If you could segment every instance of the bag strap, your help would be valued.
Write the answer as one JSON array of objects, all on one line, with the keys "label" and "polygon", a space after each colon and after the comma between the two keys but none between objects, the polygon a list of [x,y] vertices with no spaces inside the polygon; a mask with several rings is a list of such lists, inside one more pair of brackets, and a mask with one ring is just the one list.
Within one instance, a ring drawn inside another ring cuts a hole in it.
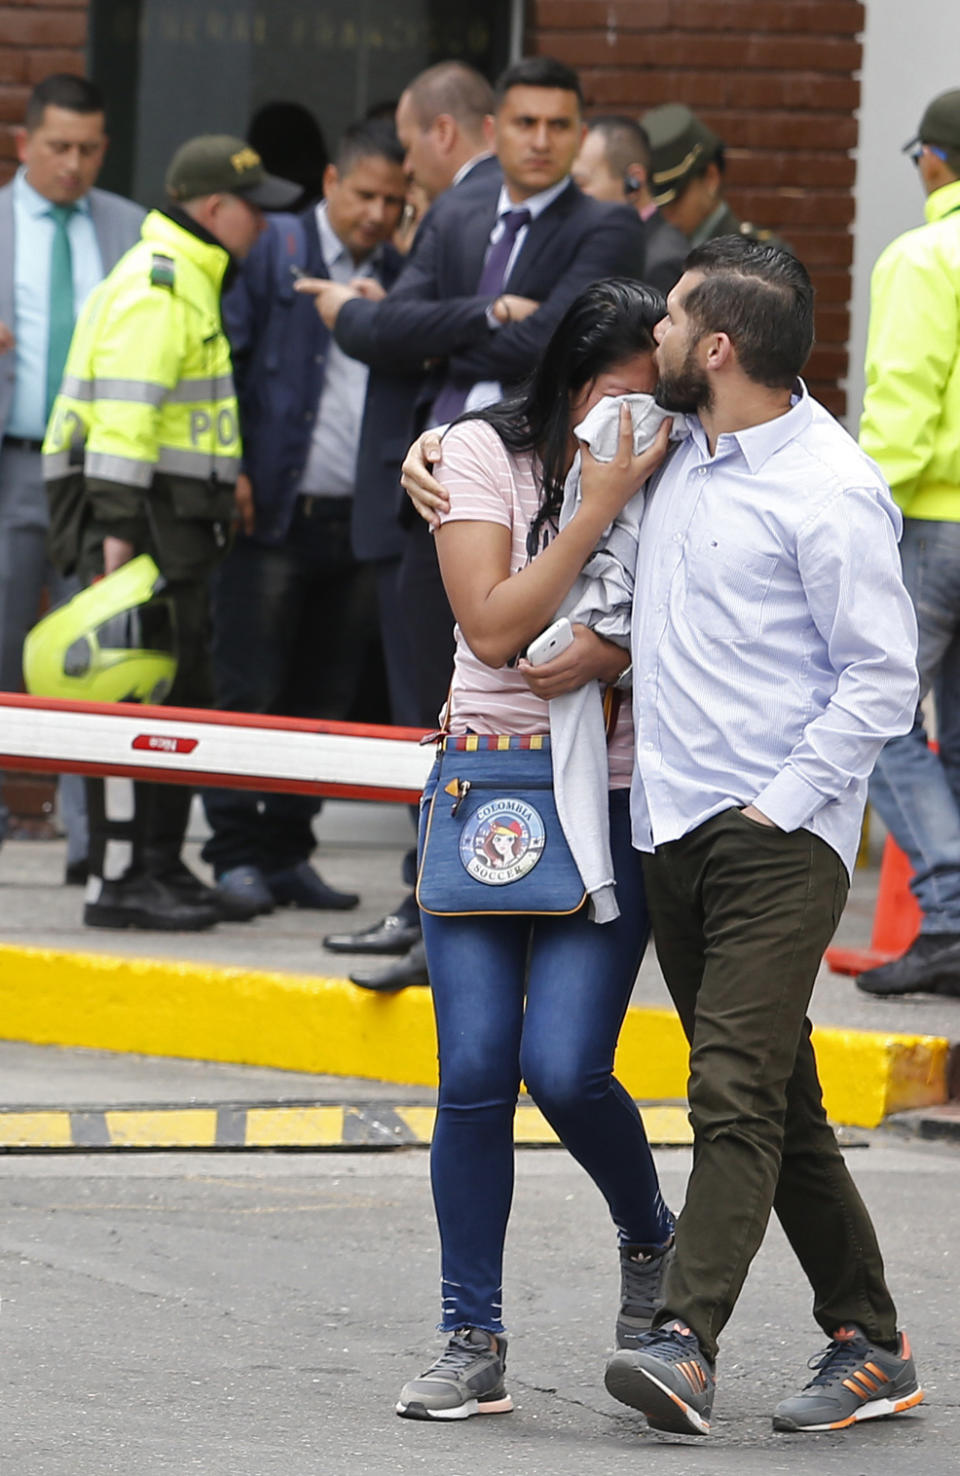
[{"label": "bag strap", "polygon": [[452,705],[452,696],[453,678],[452,675],[448,690],[447,697],[441,709],[440,716],[440,725],[437,729],[426,734],[419,740],[419,746],[425,746],[433,742],[439,747],[450,734],[450,717]]}]

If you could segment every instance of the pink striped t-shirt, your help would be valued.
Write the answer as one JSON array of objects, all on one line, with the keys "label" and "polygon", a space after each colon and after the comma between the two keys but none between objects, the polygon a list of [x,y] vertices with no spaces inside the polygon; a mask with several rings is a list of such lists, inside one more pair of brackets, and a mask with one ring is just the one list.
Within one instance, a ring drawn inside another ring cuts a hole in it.
[{"label": "pink striped t-shirt", "polygon": [[[434,473],[450,495],[450,510],[440,521],[474,521],[498,523],[511,531],[510,574],[518,573],[528,564],[526,538],[541,501],[534,453],[511,454],[489,423],[477,420],[454,426],[443,438],[442,459]],[[476,658],[456,625],[450,727],[453,732],[524,734],[549,732],[549,704],[532,693],[520,673],[508,667],[491,668]],[[629,786],[633,760],[633,737],[629,694],[625,694],[608,751],[611,788]]]}]

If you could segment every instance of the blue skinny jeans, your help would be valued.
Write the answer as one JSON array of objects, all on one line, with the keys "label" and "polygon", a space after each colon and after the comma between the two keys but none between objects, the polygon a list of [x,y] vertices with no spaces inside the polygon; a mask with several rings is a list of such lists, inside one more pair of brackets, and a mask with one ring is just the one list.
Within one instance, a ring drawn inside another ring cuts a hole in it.
[{"label": "blue skinny jeans", "polygon": [[612,1074],[615,1048],[649,932],[640,858],[631,845],[627,790],[610,795],[611,843],[621,917],[601,926],[588,920],[585,908],[573,915],[543,918],[483,916],[444,917],[421,914],[436,1017],[440,1067],[438,1111],[431,1153],[431,1176],[442,1249],[442,1331],[469,1326],[502,1333],[502,1257],[514,1181],[513,1119],[521,1081],[568,1150],[591,1176],[607,1202],[621,1241],[649,1250],[663,1244],[673,1232],[673,1217],[662,1201],[649,1145],[635,1103]]}]

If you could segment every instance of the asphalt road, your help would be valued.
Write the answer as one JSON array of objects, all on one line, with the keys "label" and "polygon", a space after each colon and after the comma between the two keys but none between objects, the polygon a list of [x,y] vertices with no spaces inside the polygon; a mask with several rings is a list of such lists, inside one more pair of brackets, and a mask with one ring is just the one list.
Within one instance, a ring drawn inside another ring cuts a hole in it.
[{"label": "asphalt road", "polygon": [[[835,1435],[774,1435],[769,1415],[778,1398],[806,1380],[805,1361],[824,1341],[810,1320],[808,1291],[777,1227],[772,1227],[723,1342],[713,1434],[706,1441],[669,1442],[605,1395],[601,1377],[615,1310],[616,1256],[603,1205],[579,1169],[559,1150],[522,1152],[508,1252],[505,1303],[512,1332],[508,1372],[516,1413],[443,1426],[398,1420],[392,1411],[398,1388],[434,1357],[437,1257],[425,1153],[0,1157],[0,1271],[4,1381],[0,1471],[5,1476],[363,1476],[445,1476],[467,1471],[518,1476],[779,1476],[951,1476],[960,1469],[960,1333],[957,1322],[960,1245],[960,1149],[901,1142],[880,1131],[850,1150],[850,1162],[879,1223],[893,1285],[914,1344],[930,1403],[911,1415]],[[685,1151],[658,1155],[666,1196],[679,1205],[689,1163]]]}]

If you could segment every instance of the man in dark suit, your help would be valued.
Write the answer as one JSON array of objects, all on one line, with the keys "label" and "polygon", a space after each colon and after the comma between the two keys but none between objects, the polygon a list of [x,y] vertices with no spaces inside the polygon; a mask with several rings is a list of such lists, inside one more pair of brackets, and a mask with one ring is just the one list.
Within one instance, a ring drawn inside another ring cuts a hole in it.
[{"label": "man in dark suit", "polygon": [[[353,551],[359,560],[371,563],[376,575],[382,638],[393,722],[416,726],[421,718],[413,664],[398,587],[407,501],[399,487],[400,465],[409,445],[409,433],[424,381],[423,365],[419,363],[396,373],[374,366],[370,371],[358,459],[352,529]],[[404,166],[408,178],[423,190],[431,204],[411,247],[407,265],[414,261],[430,228],[434,202],[451,190],[464,190],[492,178],[500,181],[500,169],[484,134],[494,107],[493,89],[482,75],[462,62],[447,60],[420,73],[400,96],[396,114],[397,132],[405,151]],[[411,926],[419,930],[418,915],[414,912]],[[397,929],[390,929],[389,941],[394,942]]]},{"label": "man in dark suit", "polygon": [[[365,122],[348,129],[324,177],[324,201],[299,216],[273,217],[223,303],[234,360],[245,454],[238,494],[242,525],[235,546],[218,570],[213,585],[214,667],[217,706],[230,710],[345,720],[355,703],[370,642],[376,639],[373,581],[351,550],[352,503],[367,379],[366,367],[343,354],[311,306],[293,291],[295,275],[355,283],[355,290],[381,298],[400,270],[401,259],[389,243],[404,205],[403,149],[389,124]],[[205,806],[213,833],[203,849],[224,897],[265,913],[282,904],[321,909],[355,907],[358,896],[329,887],[307,861],[315,846],[311,823],[320,803],[312,797],[218,790],[206,793]]]},{"label": "man in dark suit", "polygon": [[638,273],[646,283],[667,295],[682,275],[684,262],[690,248],[685,236],[667,221],[654,202],[650,187],[651,153],[649,141],[643,126],[626,115],[603,115],[590,118],[587,135],[573,167],[573,177],[584,193],[598,200],[631,203],[643,226],[644,248],[642,263],[638,263]]},{"label": "man in dark suit", "polygon": [[[319,311],[346,352],[377,368],[395,373],[417,371],[431,364],[408,428],[410,440],[427,425],[446,422],[464,409],[494,400],[528,374],[569,304],[588,283],[608,275],[634,275],[642,253],[642,229],[634,211],[585,198],[569,176],[584,134],[580,85],[574,71],[547,58],[534,58],[511,67],[499,81],[492,137],[504,177],[484,179],[442,196],[424,224],[415,254],[384,303],[371,303],[349,288],[326,285],[317,297]],[[402,584],[406,590],[405,610],[419,661],[420,722],[431,725],[445,696],[452,663],[452,623],[443,593],[431,540],[415,520],[404,537]]]},{"label": "man in dark suit", "polygon": [[[490,135],[503,177],[486,176],[441,196],[424,223],[412,258],[383,303],[370,303],[348,288],[325,284],[317,295],[318,310],[345,351],[383,372],[426,374],[405,430],[408,444],[426,425],[443,423],[466,409],[495,400],[529,373],[569,304],[588,283],[608,275],[635,276],[642,256],[642,229],[634,211],[588,199],[569,177],[583,138],[582,96],[576,72],[548,58],[532,58],[509,68],[499,80]],[[452,671],[453,624],[428,530],[414,517],[404,529],[400,573],[402,604],[416,664],[419,725],[434,726]],[[380,979],[380,988],[425,981],[421,969],[406,970],[406,959]]]},{"label": "man in dark suit", "polygon": [[[46,556],[47,507],[40,453],[49,409],[59,388],[74,321],[87,295],[138,239],[145,211],[126,199],[94,187],[107,147],[103,100],[98,88],[86,79],[56,73],[38,84],[28,100],[24,124],[15,135],[21,167],[12,182],[0,189],[0,573],[0,690],[21,691],[23,638],[37,616],[43,585],[49,584],[55,601],[74,592],[75,586],[55,576]],[[87,829],[80,776],[64,776],[59,796],[68,836],[66,881],[80,884],[86,879]],[[0,839],[6,830],[7,810],[0,803]]]}]

